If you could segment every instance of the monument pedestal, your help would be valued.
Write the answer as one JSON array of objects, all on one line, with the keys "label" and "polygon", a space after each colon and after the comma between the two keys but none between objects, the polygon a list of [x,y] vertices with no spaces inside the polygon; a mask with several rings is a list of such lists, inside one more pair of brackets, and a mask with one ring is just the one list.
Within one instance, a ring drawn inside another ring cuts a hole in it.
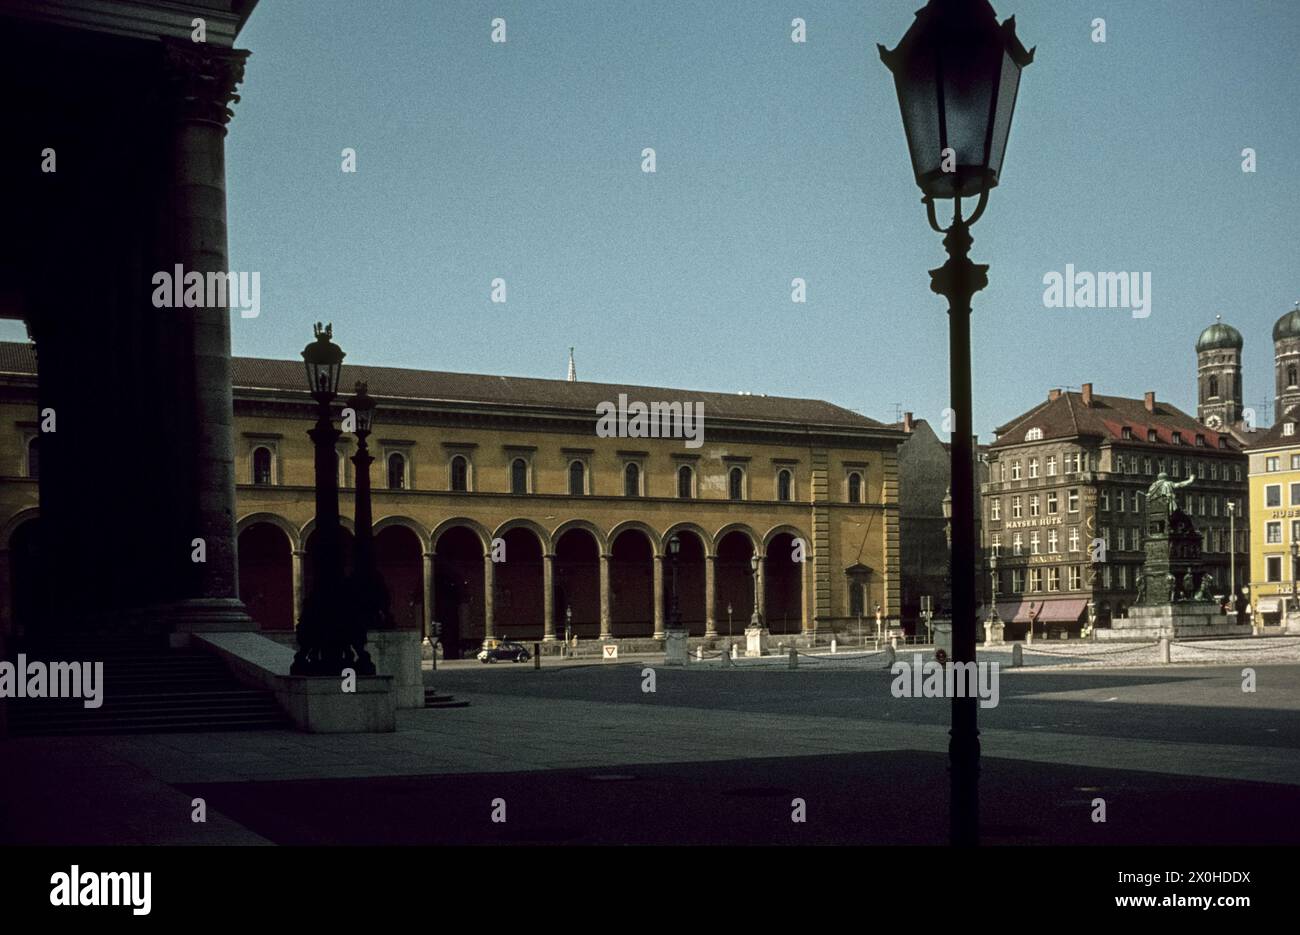
[{"label": "monument pedestal", "polygon": [[985,636],[985,645],[1000,645],[1004,643],[1004,631],[1005,625],[1000,621],[987,620],[984,624]]},{"label": "monument pedestal", "polygon": [[683,629],[671,629],[666,631],[665,638],[665,665],[676,666],[686,666],[688,662],[688,631]]},{"label": "monument pedestal", "polygon": [[1236,624],[1232,617],[1220,614],[1216,604],[1201,602],[1178,602],[1153,606],[1136,606],[1129,608],[1127,618],[1113,618],[1109,629],[1098,628],[1095,632],[1097,640],[1120,641],[1149,641],[1161,638],[1227,637],[1250,636],[1250,626]]},{"label": "monument pedestal", "polygon": [[934,643],[935,651],[942,649],[946,655],[950,658],[952,657],[952,623],[948,621],[934,623]]},{"label": "monument pedestal", "polygon": [[753,657],[764,656],[768,654],[768,644],[770,633],[766,628],[759,626],[750,626],[745,629],[746,641],[746,657]]}]

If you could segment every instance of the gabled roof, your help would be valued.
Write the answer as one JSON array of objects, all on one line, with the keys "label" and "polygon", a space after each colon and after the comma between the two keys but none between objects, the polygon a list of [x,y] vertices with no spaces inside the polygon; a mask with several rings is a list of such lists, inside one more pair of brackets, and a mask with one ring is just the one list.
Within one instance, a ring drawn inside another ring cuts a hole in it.
[{"label": "gabled roof", "polygon": [[[1195,435],[1204,435],[1206,449],[1220,450],[1220,437],[1227,439],[1227,450],[1240,451],[1240,446],[1229,433],[1216,431],[1199,423],[1190,415],[1167,403],[1155,401],[1153,411],[1147,410],[1145,400],[1092,394],[1090,406],[1084,406],[1081,392],[1062,392],[1057,398],[1047,400],[997,429],[999,437],[990,447],[998,450],[1025,443],[1025,434],[1032,429],[1040,429],[1044,440],[1056,438],[1094,437],[1104,441],[1123,441],[1128,444],[1195,448]],[[1173,432],[1181,432],[1183,445],[1175,445]],[[1154,428],[1157,441],[1148,442],[1148,432]],[[1131,429],[1132,439],[1123,439],[1124,427]]]},{"label": "gabled roof", "polygon": [[[349,395],[356,381],[366,381],[374,398],[514,406],[583,412],[594,417],[597,405],[605,401],[617,405],[620,392],[627,394],[629,402],[703,402],[705,418],[889,431],[887,426],[853,411],[821,400],[589,382],[475,374],[344,364],[340,381],[341,395]],[[303,361],[234,357],[232,361],[232,382],[236,391],[269,391],[307,396]],[[35,375],[36,357],[32,345],[19,342],[0,342],[0,372]]]},{"label": "gabled roof", "polygon": [[1293,426],[1300,422],[1300,406],[1296,406],[1287,410],[1281,418],[1266,432],[1257,433],[1245,450],[1254,450],[1287,446],[1300,447],[1300,430],[1293,427],[1292,432],[1297,434],[1284,435],[1284,426],[1289,423]]}]

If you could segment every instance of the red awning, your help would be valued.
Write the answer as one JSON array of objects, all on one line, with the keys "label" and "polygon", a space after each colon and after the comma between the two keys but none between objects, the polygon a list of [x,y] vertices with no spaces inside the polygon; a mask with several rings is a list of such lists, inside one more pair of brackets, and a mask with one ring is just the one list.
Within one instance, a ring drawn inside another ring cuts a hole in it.
[{"label": "red awning", "polygon": [[1087,604],[1087,599],[1062,599],[1037,602],[1034,608],[1037,620],[1041,622],[1077,622],[1086,610]]},{"label": "red awning", "polygon": [[[1017,622],[1017,614],[1024,613],[1023,620],[1028,622],[1027,605],[1019,601],[1004,602],[998,601],[997,606],[998,617],[1005,623],[1010,622]],[[988,610],[988,605],[980,605],[977,611],[977,618],[982,621],[987,618]]]}]

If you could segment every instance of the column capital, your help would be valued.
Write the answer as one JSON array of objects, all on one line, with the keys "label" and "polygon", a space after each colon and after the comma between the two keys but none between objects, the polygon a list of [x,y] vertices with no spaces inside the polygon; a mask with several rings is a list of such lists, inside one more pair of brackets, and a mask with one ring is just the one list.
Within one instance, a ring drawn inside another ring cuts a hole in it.
[{"label": "column capital", "polygon": [[170,98],[182,119],[209,122],[225,127],[234,114],[229,105],[240,101],[236,89],[243,79],[246,60],[251,53],[247,50],[222,48],[181,39],[163,39],[163,69]]}]

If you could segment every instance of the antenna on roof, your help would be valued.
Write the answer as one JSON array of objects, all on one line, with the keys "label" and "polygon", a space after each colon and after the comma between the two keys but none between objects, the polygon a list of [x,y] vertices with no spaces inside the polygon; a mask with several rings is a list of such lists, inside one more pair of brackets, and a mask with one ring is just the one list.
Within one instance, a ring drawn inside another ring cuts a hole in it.
[{"label": "antenna on roof", "polygon": [[569,347],[569,356],[567,376],[567,382],[577,382],[576,369],[574,357],[574,347]]},{"label": "antenna on roof", "polygon": [[900,401],[894,404],[895,408],[895,416],[893,422],[898,423],[902,421],[903,415],[902,405]]}]

